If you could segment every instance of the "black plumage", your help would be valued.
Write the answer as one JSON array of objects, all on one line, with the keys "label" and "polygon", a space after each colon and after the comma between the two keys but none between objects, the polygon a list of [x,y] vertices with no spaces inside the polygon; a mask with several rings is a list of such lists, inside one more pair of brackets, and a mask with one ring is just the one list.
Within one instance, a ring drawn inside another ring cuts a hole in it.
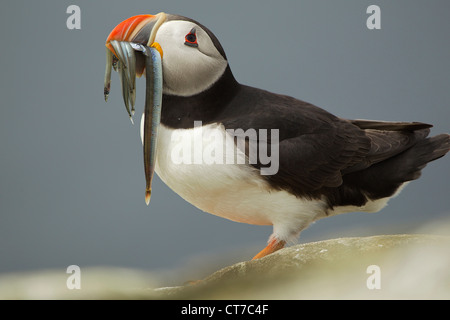
[{"label": "black plumage", "polygon": [[[420,171],[427,163],[444,155],[450,148],[450,135],[444,134],[428,138],[430,125],[422,123],[391,122],[342,119],[324,110],[306,102],[290,97],[239,84],[234,78],[228,66],[221,78],[208,89],[194,96],[186,97],[164,95],[161,123],[172,128],[190,128],[194,126],[194,121],[201,121],[205,124],[220,123],[227,129],[279,129],[279,170],[275,175],[262,176],[274,189],[287,191],[299,197],[314,199],[325,198],[329,208],[348,205],[363,206],[368,201],[392,196],[403,183],[420,177]],[[263,167],[259,162],[252,165],[258,168]]]}]

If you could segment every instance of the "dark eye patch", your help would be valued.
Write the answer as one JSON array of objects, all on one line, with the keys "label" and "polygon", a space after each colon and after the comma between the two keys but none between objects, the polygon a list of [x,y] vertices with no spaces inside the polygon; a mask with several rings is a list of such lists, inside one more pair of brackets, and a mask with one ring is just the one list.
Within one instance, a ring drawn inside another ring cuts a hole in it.
[{"label": "dark eye patch", "polygon": [[190,32],[185,36],[185,40],[184,44],[191,47],[198,47],[197,36],[196,37],[196,32],[195,28],[192,28]]}]

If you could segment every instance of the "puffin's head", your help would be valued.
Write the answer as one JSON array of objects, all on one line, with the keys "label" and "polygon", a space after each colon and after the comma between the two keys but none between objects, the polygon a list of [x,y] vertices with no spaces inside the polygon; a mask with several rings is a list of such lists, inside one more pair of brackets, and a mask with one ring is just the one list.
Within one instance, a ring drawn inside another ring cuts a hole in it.
[{"label": "puffin's head", "polygon": [[121,79],[124,102],[131,120],[134,113],[135,94],[135,78],[141,76],[145,70],[146,84],[145,120],[143,126],[144,164],[146,179],[146,202],[149,203],[155,160],[157,130],[159,126],[162,100],[162,94],[181,96],[190,96],[203,92],[214,84],[224,73],[228,65],[225,53],[217,38],[206,27],[191,19],[182,16],[160,13],[156,15],[142,15],[134,16],[118,24],[109,35],[106,41],[107,59],[105,77],[104,95],[106,101],[110,90],[111,67],[118,71]]},{"label": "puffin's head", "polygon": [[[158,49],[162,58],[163,88],[164,94],[183,96],[190,96],[204,91],[217,81],[225,70],[228,64],[224,50],[217,39],[211,31],[199,23],[183,16],[160,13],[156,15],[140,15],[129,18],[116,26],[107,38],[106,47],[120,59],[117,55],[111,42],[115,40],[125,42],[141,44]],[[138,54],[136,56],[138,78],[142,73],[144,65],[142,55]]]}]

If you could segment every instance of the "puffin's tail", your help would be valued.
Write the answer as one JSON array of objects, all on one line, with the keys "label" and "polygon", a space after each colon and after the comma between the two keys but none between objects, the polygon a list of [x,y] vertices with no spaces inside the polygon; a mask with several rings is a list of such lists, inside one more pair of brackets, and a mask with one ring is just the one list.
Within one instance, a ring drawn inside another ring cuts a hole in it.
[{"label": "puffin's tail", "polygon": [[[418,179],[421,175],[421,171],[428,163],[444,156],[450,149],[450,134],[442,134],[431,137],[427,137],[428,129],[419,129],[416,133],[417,141],[412,146],[400,153],[389,158],[374,164],[368,168],[348,174],[343,177],[344,183],[337,191],[338,193],[332,201],[332,206],[341,205],[364,205],[368,199],[373,200],[394,196],[402,185],[407,182]],[[348,195],[353,195],[349,199]]]},{"label": "puffin's tail", "polygon": [[428,163],[444,156],[450,149],[450,134],[440,134],[433,137],[428,137],[432,125],[418,122],[394,122],[363,120],[350,120],[353,124],[366,131],[366,134],[371,138],[372,144],[371,150],[369,151],[368,158],[370,168],[367,173],[374,178],[392,182],[401,183],[417,179],[421,176],[421,171]]},{"label": "puffin's tail", "polygon": [[444,156],[450,149],[450,134],[441,134],[436,136],[425,138],[419,141],[411,147],[403,152],[393,157],[378,163],[363,171],[361,177],[365,184],[366,194],[372,200],[393,196],[397,192],[398,188],[406,182],[418,179],[421,175],[421,171],[428,163]]},{"label": "puffin's tail", "polygon": [[391,160],[398,162],[399,175],[405,182],[417,179],[421,176],[421,171],[428,163],[444,156],[450,149],[450,134],[441,134],[436,136],[427,138],[417,142],[414,146],[404,152]]}]

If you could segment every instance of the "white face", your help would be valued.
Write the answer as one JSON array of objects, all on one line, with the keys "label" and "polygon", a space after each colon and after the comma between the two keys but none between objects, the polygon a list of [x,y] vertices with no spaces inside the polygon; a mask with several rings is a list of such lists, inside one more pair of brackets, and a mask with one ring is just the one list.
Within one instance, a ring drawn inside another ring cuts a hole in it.
[{"label": "white face", "polygon": [[[225,70],[227,66],[227,62],[216,48],[209,36],[201,27],[192,22],[175,20],[163,23],[157,32],[155,42],[158,42],[161,46],[163,53],[162,66],[163,64],[163,77],[164,81],[163,88],[165,94],[169,94],[181,96],[190,96],[202,92],[208,88],[218,80]],[[186,36],[192,32],[195,27],[195,36],[187,38],[191,40],[196,40],[198,46],[192,46],[186,43]]]}]

